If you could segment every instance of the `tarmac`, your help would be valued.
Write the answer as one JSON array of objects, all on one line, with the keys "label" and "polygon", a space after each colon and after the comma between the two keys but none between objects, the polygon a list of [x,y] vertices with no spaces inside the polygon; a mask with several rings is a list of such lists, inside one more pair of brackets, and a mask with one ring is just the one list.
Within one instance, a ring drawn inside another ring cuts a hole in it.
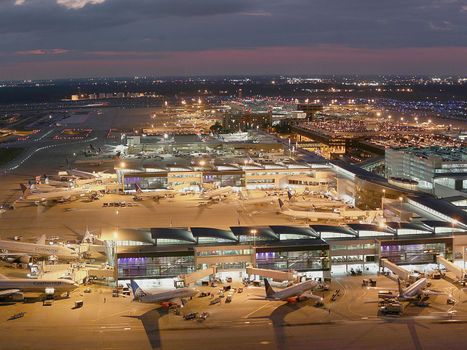
[{"label": "tarmac", "polygon": [[[467,308],[464,291],[444,280],[434,280],[431,288],[452,294],[459,302],[453,306],[446,304],[446,295],[431,297],[429,306],[421,307],[406,305],[402,316],[378,316],[377,290],[361,287],[362,277],[340,276],[333,279],[330,291],[324,293],[324,306],[317,308],[312,300],[295,303],[263,301],[264,291],[263,287],[247,287],[242,294],[235,293],[231,303],[209,305],[210,297],[195,297],[184,306],[180,315],[156,305],[140,303],[132,300],[132,296],[112,297],[111,288],[97,285],[91,285],[91,293],[84,293],[84,286],[72,293],[69,299],[55,300],[51,306],[43,306],[41,302],[26,303],[18,302],[14,304],[0,306],[0,349],[48,349],[52,348],[83,349],[185,349],[195,347],[221,349],[292,349],[297,347],[327,349],[345,348],[350,349],[441,349],[462,349],[466,338]],[[396,283],[385,276],[372,276],[380,288],[396,288]],[[204,321],[186,320],[181,316],[191,312],[209,312],[209,317]],[[196,286],[199,290],[217,293],[218,288]],[[336,289],[340,289],[340,295],[334,302],[329,298]],[[25,312],[24,317],[13,320],[7,319],[18,312]],[[78,300],[83,300],[83,307],[74,309],[74,303]],[[233,286],[240,286],[239,282],[234,281]],[[448,311],[455,310],[452,317]]]}]

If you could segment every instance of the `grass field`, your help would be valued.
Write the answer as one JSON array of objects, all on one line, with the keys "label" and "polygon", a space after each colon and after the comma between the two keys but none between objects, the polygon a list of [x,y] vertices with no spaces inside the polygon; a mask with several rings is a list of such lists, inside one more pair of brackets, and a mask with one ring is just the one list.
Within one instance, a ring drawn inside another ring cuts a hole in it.
[{"label": "grass field", "polygon": [[23,150],[22,148],[0,148],[0,165],[6,164],[7,163],[11,161],[21,154]]}]

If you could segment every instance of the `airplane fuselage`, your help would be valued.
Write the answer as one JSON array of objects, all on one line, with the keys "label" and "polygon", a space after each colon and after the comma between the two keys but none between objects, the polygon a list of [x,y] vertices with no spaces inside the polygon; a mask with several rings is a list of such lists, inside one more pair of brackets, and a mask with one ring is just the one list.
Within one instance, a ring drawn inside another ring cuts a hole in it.
[{"label": "airplane fuselage", "polygon": [[276,292],[272,295],[265,298],[271,300],[287,300],[291,298],[298,297],[303,294],[317,287],[318,282],[310,280],[292,286]]},{"label": "airplane fuselage", "polygon": [[53,289],[54,293],[60,293],[69,292],[77,288],[79,286],[72,281],[63,279],[44,280],[36,279],[0,279],[0,290],[10,290],[17,289],[23,292],[40,292],[42,293],[49,289]]},{"label": "airplane fuselage", "polygon": [[181,288],[177,289],[173,289],[161,292],[157,292],[152,294],[147,294],[137,297],[138,300],[144,303],[159,303],[168,302],[173,299],[182,298],[188,298],[193,296],[197,294],[196,290],[189,288]]},{"label": "airplane fuselage", "polygon": [[4,240],[0,240],[0,250],[6,250],[13,253],[21,253],[28,254],[32,256],[55,256],[61,259],[69,259],[71,260],[76,259],[80,256],[78,253],[67,247],[56,245],[39,244]]}]

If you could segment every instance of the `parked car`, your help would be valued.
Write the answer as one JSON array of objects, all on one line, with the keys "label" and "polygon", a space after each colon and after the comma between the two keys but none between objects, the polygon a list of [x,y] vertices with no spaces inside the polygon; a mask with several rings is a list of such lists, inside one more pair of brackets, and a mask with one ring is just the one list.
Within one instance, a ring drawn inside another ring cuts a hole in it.
[{"label": "parked car", "polygon": [[193,312],[191,313],[185,314],[184,317],[185,320],[191,320],[196,318],[198,314],[199,313]]},{"label": "parked car", "polygon": [[198,319],[199,321],[203,321],[207,319],[209,317],[209,313],[207,312],[203,312],[199,314]]}]

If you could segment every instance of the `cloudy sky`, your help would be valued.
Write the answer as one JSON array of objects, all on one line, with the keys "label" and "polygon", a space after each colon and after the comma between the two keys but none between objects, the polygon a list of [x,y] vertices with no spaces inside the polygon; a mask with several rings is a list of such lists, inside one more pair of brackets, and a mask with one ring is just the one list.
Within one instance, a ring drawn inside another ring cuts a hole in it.
[{"label": "cloudy sky", "polygon": [[70,77],[150,75],[244,74],[295,73],[301,74],[384,73],[421,74],[454,74],[467,75],[467,0],[0,0],[0,79],[24,79]]}]

